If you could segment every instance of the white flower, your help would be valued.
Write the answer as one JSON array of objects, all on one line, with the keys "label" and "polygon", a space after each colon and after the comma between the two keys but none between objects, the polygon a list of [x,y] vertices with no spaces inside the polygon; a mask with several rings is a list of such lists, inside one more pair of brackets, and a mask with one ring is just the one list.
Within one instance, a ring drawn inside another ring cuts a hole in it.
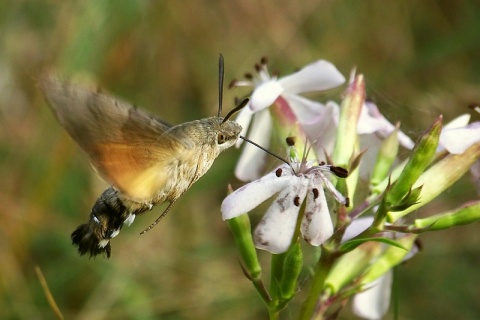
[{"label": "white flower", "polygon": [[382,319],[389,309],[391,292],[391,288],[393,277],[393,273],[391,270],[386,273],[369,284],[369,288],[362,292],[355,295],[352,304],[353,312],[360,317],[373,320]]},{"label": "white flower", "polygon": [[445,148],[450,154],[461,154],[472,145],[480,142],[480,122],[474,122],[469,124],[470,118],[470,114],[463,114],[448,123],[444,126],[440,135],[438,152]]},{"label": "white flower", "polygon": [[223,201],[221,209],[224,220],[233,218],[250,211],[274,195],[278,194],[259,223],[254,232],[254,239],[256,247],[276,254],[286,252],[291,244],[295,232],[299,209],[306,198],[305,209],[300,228],[303,238],[312,245],[319,246],[333,234],[333,225],[324,192],[324,187],[330,190],[339,203],[347,204],[347,199],[337,191],[322,171],[330,171],[342,176],[344,172],[338,172],[339,168],[327,165],[313,166],[312,162],[301,161],[303,162],[294,162],[290,165],[284,164],[263,177],[244,186],[232,193]]},{"label": "white flower", "polygon": [[[248,133],[247,137],[266,148],[269,146],[272,121],[270,113],[268,109],[277,99],[281,98],[287,102],[288,106],[298,122],[307,124],[315,121],[321,111],[322,105],[299,96],[299,94],[330,89],[344,83],[345,79],[332,63],[324,60],[319,60],[308,65],[297,72],[285,77],[278,78],[269,74],[266,64],[266,60],[262,58],[262,63],[256,66],[258,77],[248,76],[248,80],[232,82],[232,86],[255,86],[249,104],[239,114],[236,120],[243,128],[241,135],[244,136]],[[266,153],[250,145],[246,145],[236,168],[235,173],[238,178],[244,181],[252,181],[260,176],[260,171]],[[243,141],[239,139],[237,143],[238,148]]]},{"label": "white flower", "polygon": [[[391,268],[387,272],[368,284],[366,290],[354,295],[352,306],[353,312],[360,317],[371,320],[382,319],[388,311],[390,303],[393,273]],[[369,217],[361,217],[353,220],[351,224],[347,228],[342,239],[342,243],[354,238],[371,226],[374,220],[370,215]],[[415,244],[403,259],[405,261],[413,257],[418,251],[419,249]],[[386,235],[389,236],[388,232]]]}]

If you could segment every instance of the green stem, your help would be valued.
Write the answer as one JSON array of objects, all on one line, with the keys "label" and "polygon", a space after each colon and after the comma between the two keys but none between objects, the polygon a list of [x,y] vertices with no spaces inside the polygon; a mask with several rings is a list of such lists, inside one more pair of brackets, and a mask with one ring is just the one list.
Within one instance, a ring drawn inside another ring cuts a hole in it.
[{"label": "green stem", "polygon": [[323,316],[321,314],[314,314],[317,304],[319,298],[321,294],[324,289],[326,279],[332,268],[334,264],[335,259],[335,255],[323,248],[321,257],[317,266],[316,270],[310,290],[308,297],[302,306],[300,313],[299,319],[304,320],[311,319],[315,315],[316,319],[322,319]]},{"label": "green stem", "polygon": [[269,311],[269,319],[272,320],[278,320],[279,318],[279,311],[274,309],[268,309]]}]

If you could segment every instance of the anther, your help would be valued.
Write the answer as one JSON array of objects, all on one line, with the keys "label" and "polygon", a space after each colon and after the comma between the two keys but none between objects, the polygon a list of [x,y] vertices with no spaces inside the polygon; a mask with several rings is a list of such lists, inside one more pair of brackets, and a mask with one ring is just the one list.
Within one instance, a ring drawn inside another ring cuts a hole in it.
[{"label": "anther", "polygon": [[294,199],[294,205],[298,207],[300,206],[300,197],[298,196],[297,195]]},{"label": "anther", "polygon": [[330,171],[334,173],[337,177],[344,178],[346,178],[348,175],[348,171],[345,169],[340,167],[332,166],[330,169]]},{"label": "anther", "polygon": [[317,188],[313,188],[312,190],[314,198],[315,199],[317,199],[319,195],[319,190]]},{"label": "anther", "polygon": [[275,173],[277,177],[280,177],[282,174],[282,169],[280,168],[278,168]]},{"label": "anther", "polygon": [[228,89],[231,89],[235,87],[237,83],[237,80],[235,79],[233,79],[230,83],[228,87],[230,88]]},{"label": "anther", "polygon": [[295,144],[295,137],[287,137],[286,140],[287,145],[290,146],[294,146]]}]

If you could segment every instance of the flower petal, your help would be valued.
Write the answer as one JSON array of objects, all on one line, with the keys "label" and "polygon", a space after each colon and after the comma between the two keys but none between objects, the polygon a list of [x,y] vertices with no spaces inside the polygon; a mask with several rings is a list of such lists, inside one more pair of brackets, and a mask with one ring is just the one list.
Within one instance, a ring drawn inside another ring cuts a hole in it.
[{"label": "flower petal", "polygon": [[[235,174],[237,178],[243,181],[251,181],[260,177],[260,174],[266,155],[264,151],[248,143],[245,145],[235,170]],[[256,113],[253,118],[253,122],[249,133],[248,138],[257,143],[263,147],[268,148],[270,140],[270,133],[272,125],[272,120],[268,109]]]},{"label": "flower petal", "polygon": [[290,168],[286,165],[283,165],[271,172],[260,179],[252,182],[238,189],[226,197],[222,203],[221,208],[222,216],[223,220],[230,219],[250,211],[261,203],[288,186],[292,179],[292,173]]},{"label": "flower petal", "polygon": [[[385,138],[395,129],[395,126],[386,119],[380,112],[375,104],[371,102],[365,102],[362,107],[360,116],[358,121],[357,128],[357,134],[365,134],[378,133]],[[406,135],[401,131],[398,131],[398,138],[401,145],[409,149],[412,149],[415,143]]]},{"label": "flower petal", "polygon": [[339,106],[334,102],[328,102],[325,106],[322,113],[316,120],[316,122],[309,124],[303,124],[302,126],[304,129],[306,134],[314,146],[318,155],[323,154],[325,151],[328,155],[332,152],[335,141],[337,130],[337,126],[339,115]]},{"label": "flower petal", "polygon": [[261,84],[257,87],[255,89],[251,97],[250,107],[252,111],[256,112],[261,110],[267,108],[272,105],[277,98],[281,95],[284,90],[283,86],[279,82],[275,80],[271,80]]},{"label": "flower petal", "polygon": [[442,130],[440,137],[439,144],[446,149],[449,153],[454,154],[462,154],[467,149],[474,144],[480,142],[480,122],[474,122],[465,127],[461,128],[446,129]]},{"label": "flower petal", "polygon": [[[240,135],[245,136],[248,130],[253,114],[253,113],[248,106],[245,106],[239,113],[235,120],[242,128],[242,132],[241,130]],[[244,139],[238,139],[236,143],[237,148],[242,144],[243,140]]]},{"label": "flower petal", "polygon": [[300,123],[305,124],[311,124],[317,122],[319,117],[321,116],[324,110],[325,106],[322,104],[302,97],[294,94],[288,94],[286,93],[281,96],[287,101],[290,108],[293,112]]},{"label": "flower petal", "polygon": [[291,244],[296,226],[299,209],[306,195],[308,180],[303,177],[291,176],[287,187],[281,191],[257,226],[254,233],[254,238],[255,244],[258,249],[266,250],[272,253],[277,254],[287,251]]},{"label": "flower petal", "polygon": [[353,220],[350,225],[348,225],[342,238],[342,243],[352,239],[370,227],[373,223],[374,219],[371,215],[367,217],[361,217]]},{"label": "flower petal", "polygon": [[467,126],[470,120],[471,116],[470,114],[464,114],[455,118],[443,126],[443,129],[450,129],[459,128]]},{"label": "flower petal", "polygon": [[320,182],[319,186],[311,185],[307,194],[306,199],[305,213],[303,219],[302,218],[301,231],[303,237],[307,242],[314,246],[319,246],[333,235],[334,229],[323,187]]},{"label": "flower petal", "polygon": [[324,60],[319,60],[306,66],[297,72],[279,79],[279,82],[285,90],[286,92],[295,94],[298,93],[302,93],[327,90],[339,86],[345,82],[345,78],[332,63]]},{"label": "flower petal", "polygon": [[370,284],[371,287],[365,291],[355,295],[353,301],[353,312],[360,317],[367,319],[381,319],[385,315],[389,308],[391,291],[392,279],[392,272],[391,270]]}]

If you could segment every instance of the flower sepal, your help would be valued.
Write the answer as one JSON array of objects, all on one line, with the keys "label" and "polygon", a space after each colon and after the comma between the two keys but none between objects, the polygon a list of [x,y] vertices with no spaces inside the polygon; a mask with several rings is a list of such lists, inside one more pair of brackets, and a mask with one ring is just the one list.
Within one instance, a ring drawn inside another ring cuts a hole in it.
[{"label": "flower sepal", "polygon": [[383,141],[378,154],[374,167],[370,181],[371,189],[380,184],[383,180],[387,178],[389,172],[395,160],[398,153],[399,148],[399,144],[398,134],[399,130],[398,125],[395,130]]},{"label": "flower sepal", "polygon": [[476,222],[480,220],[480,201],[474,201],[466,204],[454,210],[449,211],[425,218],[421,219],[416,219],[414,222],[415,229],[418,233],[428,231],[436,231],[451,228],[457,226],[470,224]]},{"label": "flower sepal", "polygon": [[370,267],[364,275],[361,280],[360,284],[367,286],[370,283],[378,278],[383,275],[397,265],[403,261],[405,257],[409,254],[413,247],[416,239],[417,235],[413,234],[409,234],[397,239],[396,239],[395,243],[399,245],[390,245],[377,257],[375,261]]},{"label": "flower sepal", "polygon": [[[420,199],[421,189],[422,191],[422,186],[420,186],[409,190],[407,194],[403,199],[401,199],[399,203],[395,204],[390,204],[386,201],[386,210],[390,212],[404,211],[405,210],[418,203]],[[387,190],[386,196],[388,199],[388,192]]]},{"label": "flower sepal", "polygon": [[328,288],[332,296],[338,293],[347,285],[362,275],[369,266],[373,258],[381,252],[380,242],[365,242],[362,246],[357,246],[359,249],[350,251],[340,257],[333,267],[331,271],[326,278],[324,288]]},{"label": "flower sepal", "polygon": [[299,242],[297,241],[290,247],[288,251],[280,255],[279,259],[282,263],[275,266],[281,270],[272,270],[272,274],[275,274],[277,278],[271,280],[275,280],[278,286],[278,297],[280,301],[280,304],[290,301],[294,296],[297,291],[298,293],[297,281],[303,266],[303,254]]},{"label": "flower sepal", "polygon": [[387,200],[389,204],[394,206],[400,204],[417,180],[434,158],[436,149],[437,149],[439,138],[442,127],[442,116],[440,116],[426,133],[422,135],[418,141],[417,141],[410,157],[399,177],[393,185],[388,195]]},{"label": "flower sepal", "polygon": [[470,168],[480,157],[480,143],[477,143],[468,148],[463,154],[450,154],[430,167],[429,169],[422,174],[413,187],[423,186],[420,195],[420,201],[417,203],[402,211],[388,212],[387,217],[389,222],[393,222],[428,203],[452,185],[466,173]]}]

